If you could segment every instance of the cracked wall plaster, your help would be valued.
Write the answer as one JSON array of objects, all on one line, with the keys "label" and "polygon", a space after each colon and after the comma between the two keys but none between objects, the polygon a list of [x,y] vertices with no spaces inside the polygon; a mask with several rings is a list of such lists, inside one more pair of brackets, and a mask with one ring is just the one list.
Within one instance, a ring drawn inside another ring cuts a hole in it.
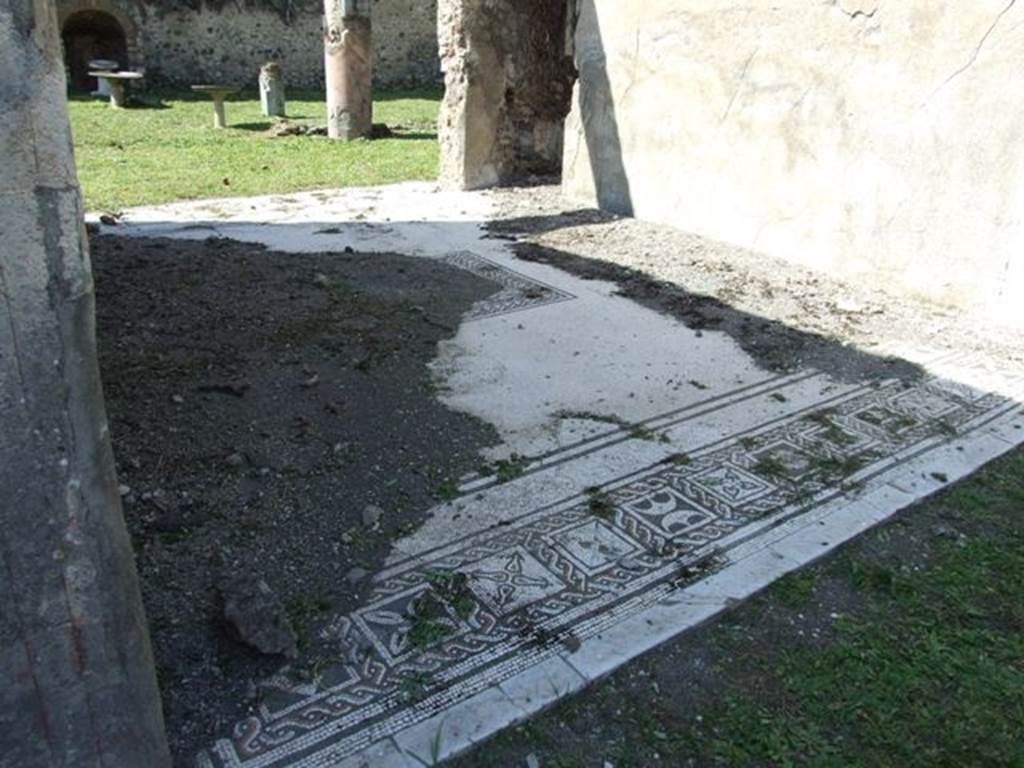
[{"label": "cracked wall plaster", "polygon": [[607,0],[582,0],[576,50],[581,79],[566,128],[564,188],[569,198],[665,223],[849,278],[877,282],[1023,326],[1024,310],[1016,298],[1024,289],[1024,221],[1024,146],[1013,88],[1024,52],[1024,5],[1012,0],[980,0],[970,3],[929,0],[830,0],[816,5],[790,0],[769,4],[741,4],[731,0],[658,0],[627,6]]}]

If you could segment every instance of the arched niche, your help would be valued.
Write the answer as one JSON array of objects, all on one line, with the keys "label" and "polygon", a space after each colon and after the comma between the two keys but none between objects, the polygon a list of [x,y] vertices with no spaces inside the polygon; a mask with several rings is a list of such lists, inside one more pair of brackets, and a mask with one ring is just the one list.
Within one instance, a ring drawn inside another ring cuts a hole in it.
[{"label": "arched niche", "polygon": [[89,61],[97,59],[108,59],[116,61],[120,69],[142,69],[143,62],[137,26],[130,17],[108,0],[80,0],[70,3],[59,3],[59,20],[70,89],[74,91],[85,92],[95,90],[96,80],[88,77]]}]

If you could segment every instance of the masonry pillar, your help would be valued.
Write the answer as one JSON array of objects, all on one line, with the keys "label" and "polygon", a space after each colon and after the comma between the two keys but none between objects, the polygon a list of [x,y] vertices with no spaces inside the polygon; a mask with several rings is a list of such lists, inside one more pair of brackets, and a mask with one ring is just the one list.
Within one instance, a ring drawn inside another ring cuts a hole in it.
[{"label": "masonry pillar", "polygon": [[493,31],[487,21],[484,4],[481,0],[440,0],[438,7],[438,29],[440,57],[445,80],[445,92],[439,119],[439,141],[441,149],[440,181],[446,186],[459,189],[475,189],[496,185],[499,179],[498,141],[505,87],[504,50],[492,36]]},{"label": "masonry pillar", "polygon": [[372,128],[372,36],[369,0],[325,0],[324,32],[325,72],[329,137],[346,141],[370,136]]},{"label": "masonry pillar", "polygon": [[64,98],[65,80],[54,4],[48,0],[0,0],[0,233],[0,508],[0,763],[20,768],[170,766],[158,693],[130,542],[123,522],[96,359],[92,283]]},{"label": "masonry pillar", "polygon": [[575,73],[568,35],[574,16],[575,0],[438,0],[439,49],[446,87],[439,123],[441,154],[440,182],[452,188],[473,189],[497,185],[530,174],[548,174],[560,171],[565,116],[569,113]]}]

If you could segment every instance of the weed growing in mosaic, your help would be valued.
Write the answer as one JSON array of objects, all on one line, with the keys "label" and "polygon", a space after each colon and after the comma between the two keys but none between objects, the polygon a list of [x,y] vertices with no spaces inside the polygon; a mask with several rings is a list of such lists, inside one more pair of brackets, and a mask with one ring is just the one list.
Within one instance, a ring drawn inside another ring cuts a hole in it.
[{"label": "weed growing in mosaic", "polygon": [[469,586],[469,578],[465,573],[457,572],[432,572],[427,574],[426,578],[437,595],[450,606],[461,619],[465,620],[469,618],[476,604]]},{"label": "weed growing in mosaic", "polygon": [[824,435],[825,439],[834,444],[840,446],[848,445],[856,442],[855,438],[844,431],[834,421],[835,413],[834,409],[823,409],[823,410],[808,414],[803,417],[806,420],[819,425],[824,429]]},{"label": "weed growing in mosaic", "polygon": [[458,482],[450,478],[446,478],[439,484],[435,490],[435,496],[442,501],[450,501],[456,498],[459,494]]},{"label": "weed growing in mosaic", "polygon": [[419,671],[412,671],[403,677],[400,684],[400,691],[403,698],[409,703],[413,703],[421,701],[427,697],[436,685],[432,679],[427,673]]},{"label": "weed growing in mosaic", "polygon": [[688,454],[681,452],[671,454],[662,461],[663,464],[669,464],[677,466],[686,466],[692,464],[692,459]]},{"label": "weed growing in mosaic", "polygon": [[555,418],[570,420],[580,420],[591,421],[610,424],[625,428],[630,426],[628,422],[618,416],[587,411],[573,410],[561,410],[554,413]]},{"label": "weed growing in mosaic", "polygon": [[499,483],[506,483],[520,476],[524,473],[527,461],[515,453],[507,460],[500,460],[496,463],[495,476]]},{"label": "weed growing in mosaic", "polygon": [[512,453],[508,459],[503,459],[495,461],[492,465],[485,465],[481,470],[481,474],[486,475],[493,475],[499,483],[506,483],[523,475],[529,463],[527,459],[517,453]]},{"label": "weed growing in mosaic", "polygon": [[681,564],[672,584],[678,588],[682,588],[697,581],[721,564],[721,553],[717,550],[713,550],[694,561]]},{"label": "weed growing in mosaic", "polygon": [[754,472],[768,478],[784,479],[788,478],[789,473],[786,465],[781,460],[774,456],[770,455],[766,455],[759,458],[752,468]]},{"label": "weed growing in mosaic", "polygon": [[615,508],[610,496],[604,491],[597,487],[585,488],[585,493],[588,497],[588,508],[591,513],[600,518],[606,520],[613,520],[615,515]]},{"label": "weed growing in mosaic", "polygon": [[657,442],[666,443],[671,442],[668,436],[664,433],[658,433],[644,426],[637,425],[632,428],[630,432],[630,437],[634,439]]},{"label": "weed growing in mosaic", "polygon": [[309,633],[319,619],[332,609],[332,602],[325,597],[303,595],[288,601],[284,607],[298,638],[300,647],[304,646]]},{"label": "weed growing in mosaic", "polygon": [[460,572],[431,571],[424,575],[429,587],[414,599],[411,609],[410,626],[407,634],[408,640],[413,647],[423,650],[439,642],[452,633],[454,625],[449,613],[449,609],[464,621],[470,618],[476,606],[476,601],[469,586],[469,576]]},{"label": "weed growing in mosaic", "polygon": [[838,457],[832,456],[819,458],[814,461],[815,469],[826,479],[834,480],[847,477],[856,473],[865,467],[868,462],[868,457],[864,455],[854,455],[850,456]]},{"label": "weed growing in mosaic", "polygon": [[421,650],[428,648],[441,641],[450,634],[451,628],[443,602],[430,589],[414,599],[411,620],[407,635],[408,642],[415,648]]}]

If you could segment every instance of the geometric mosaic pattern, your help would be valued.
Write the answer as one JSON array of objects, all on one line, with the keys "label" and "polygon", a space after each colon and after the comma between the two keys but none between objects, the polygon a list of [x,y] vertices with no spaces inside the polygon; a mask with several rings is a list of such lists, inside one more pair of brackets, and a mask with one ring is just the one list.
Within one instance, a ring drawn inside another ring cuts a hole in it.
[{"label": "geometric mosaic pattern", "polygon": [[464,320],[469,321],[515,312],[570,300],[576,298],[572,294],[511,270],[468,251],[461,251],[447,254],[438,260],[502,285],[502,289],[493,295],[475,304],[466,315]]},{"label": "geometric mosaic pattern", "polygon": [[[514,675],[644,609],[669,601],[694,563],[726,550],[764,527],[803,513],[843,492],[843,488],[969,432],[1017,405],[1008,398],[933,378],[911,384],[893,381],[867,386],[830,406],[797,415],[774,427],[728,438],[701,451],[614,481],[600,490],[536,510],[513,524],[479,533],[391,567],[381,575],[366,606],[329,624],[322,632],[335,651],[315,684],[282,687],[251,717],[199,759],[203,767],[328,766]],[[416,635],[427,603],[433,606],[430,635]]]}]

